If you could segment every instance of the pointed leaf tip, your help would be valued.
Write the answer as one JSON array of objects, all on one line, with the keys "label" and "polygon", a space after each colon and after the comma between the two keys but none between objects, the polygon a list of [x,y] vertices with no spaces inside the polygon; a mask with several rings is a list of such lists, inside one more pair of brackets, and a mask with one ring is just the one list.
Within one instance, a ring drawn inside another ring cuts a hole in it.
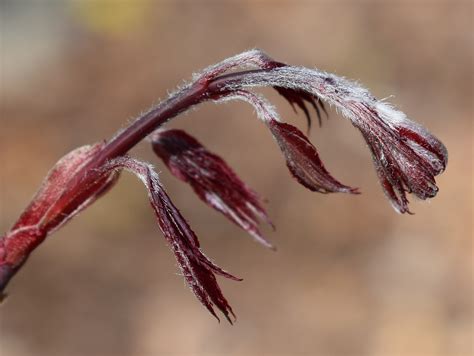
[{"label": "pointed leaf tip", "polygon": [[302,110],[306,118],[308,131],[309,132],[311,128],[312,124],[311,116],[307,107],[305,103],[309,103],[312,106],[316,113],[318,120],[319,127],[323,126],[322,125],[322,120],[321,109],[325,114],[328,118],[328,114],[324,105],[322,101],[317,97],[312,94],[305,91],[276,86],[275,89],[280,95],[284,97],[293,108],[294,111],[296,112],[295,104]]},{"label": "pointed leaf tip", "polygon": [[267,123],[286,159],[287,165],[293,176],[304,186],[310,190],[322,193],[339,192],[358,194],[358,189],[347,186],[341,183],[331,176],[324,166],[320,159],[316,149],[304,134],[295,127],[286,123],[282,123],[275,120],[271,120]]},{"label": "pointed leaf tip", "polygon": [[260,220],[272,225],[272,224],[264,207],[258,195],[244,183],[222,158],[206,149],[202,144],[193,137],[182,130],[173,129],[156,132],[152,137],[152,146],[154,151],[165,163],[173,175],[190,185],[201,200],[211,207],[225,215],[231,221],[246,231],[258,242],[269,248],[275,248],[262,234],[259,228]]},{"label": "pointed leaf tip", "polygon": [[118,169],[125,169],[137,175],[147,188],[149,199],[154,211],[161,230],[173,252],[184,277],[189,287],[201,303],[218,319],[213,307],[217,307],[230,322],[230,315],[234,315],[232,309],[222,293],[215,276],[217,274],[235,280],[241,280],[214,264],[209,258],[204,255],[199,247],[199,242],[194,232],[170,199],[159,182],[158,176],[150,165],[127,157],[121,157],[108,162],[102,169],[106,173]]},{"label": "pointed leaf tip", "polygon": [[0,237],[0,294],[14,273],[18,270],[33,250],[50,234],[56,229],[67,222],[99,198],[115,185],[119,175],[114,172],[104,175],[94,171],[90,171],[76,184],[78,175],[86,165],[103,147],[103,142],[92,145],[82,146],[70,152],[61,158],[54,166],[43,181],[40,188],[13,226],[4,236]]}]

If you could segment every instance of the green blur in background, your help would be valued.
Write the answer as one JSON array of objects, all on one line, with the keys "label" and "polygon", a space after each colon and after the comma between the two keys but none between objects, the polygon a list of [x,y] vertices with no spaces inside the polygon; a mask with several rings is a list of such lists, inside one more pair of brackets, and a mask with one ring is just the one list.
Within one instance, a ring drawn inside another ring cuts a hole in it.
[{"label": "green blur in background", "polygon": [[[321,129],[315,126],[310,137],[330,171],[343,182],[361,188],[361,196],[310,193],[290,177],[275,141],[250,108],[243,103],[207,104],[173,121],[172,126],[186,129],[210,149],[220,154],[252,188],[268,199],[268,211],[278,229],[264,231],[279,250],[275,253],[256,244],[242,231],[196,198],[189,187],[171,177],[145,141],[132,151],[132,155],[155,164],[168,193],[201,239],[203,249],[215,262],[245,280],[241,282],[218,279],[238,318],[236,325],[218,324],[190,293],[159,230],[140,181],[125,173],[114,190],[47,240],[28,261],[9,286],[10,297],[0,309],[0,348],[2,356],[157,355],[373,355],[392,356],[471,355],[473,351],[472,205],[473,201],[473,6],[471,1],[393,1],[389,2],[337,1],[78,1],[0,1],[1,41],[0,232],[6,231],[22,211],[55,161],[73,148],[107,138],[203,67],[250,48],[260,47],[276,59],[297,65],[315,67],[361,81],[379,98],[387,97],[412,119],[421,123],[444,142],[449,152],[448,170],[438,178],[439,195],[430,202],[411,201],[415,216],[400,216],[393,211],[378,183],[369,152],[358,132],[333,110]],[[287,121],[304,129],[305,119],[300,111],[298,115],[273,91],[264,91]]]}]

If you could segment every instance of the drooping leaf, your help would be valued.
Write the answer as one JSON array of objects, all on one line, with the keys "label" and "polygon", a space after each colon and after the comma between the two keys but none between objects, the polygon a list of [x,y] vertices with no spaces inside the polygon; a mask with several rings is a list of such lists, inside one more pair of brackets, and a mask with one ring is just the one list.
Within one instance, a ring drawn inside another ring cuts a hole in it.
[{"label": "drooping leaf", "polygon": [[302,132],[295,127],[289,124],[271,120],[268,125],[286,159],[287,166],[292,174],[302,185],[311,190],[323,193],[337,192],[352,193],[358,193],[357,188],[352,188],[341,183],[333,177],[328,172],[320,159],[316,149]]},{"label": "drooping leaf", "polygon": [[152,135],[152,146],[154,151],[164,162],[173,174],[182,181],[189,183],[199,198],[215,209],[219,211],[236,224],[245,230],[259,242],[268,247],[273,247],[263,236],[259,229],[259,219],[271,224],[271,223],[258,195],[245,184],[226,163],[223,159],[208,150],[194,138],[182,130],[162,130]]},{"label": "drooping leaf", "polygon": [[224,315],[231,324],[231,316],[235,317],[232,309],[223,295],[215,277],[215,273],[234,280],[241,280],[220,268],[201,252],[197,237],[179,211],[173,204],[161,185],[157,175],[150,165],[127,157],[120,157],[109,162],[102,168],[105,173],[118,169],[125,169],[137,175],[147,188],[149,199],[158,221],[160,228],[173,251],[179,266],[188,285],[201,303],[219,320],[213,308],[214,304]]}]

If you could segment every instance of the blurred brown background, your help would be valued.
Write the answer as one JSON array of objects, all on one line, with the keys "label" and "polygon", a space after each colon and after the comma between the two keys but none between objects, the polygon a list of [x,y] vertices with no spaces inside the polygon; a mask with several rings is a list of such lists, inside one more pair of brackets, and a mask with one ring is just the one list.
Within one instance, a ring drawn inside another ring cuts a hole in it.
[{"label": "blurred brown background", "polygon": [[[379,97],[394,96],[391,101],[443,140],[451,154],[447,172],[439,177],[440,194],[431,202],[411,202],[415,216],[396,215],[382,194],[368,152],[359,133],[335,113],[310,135],[331,172],[342,181],[361,188],[361,196],[321,195],[309,192],[290,178],[278,148],[251,108],[241,103],[215,106],[208,104],[173,121],[173,127],[184,127],[213,150],[219,152],[251,186],[269,200],[268,210],[277,227],[276,232],[266,231],[279,250],[275,253],[263,248],[219,214],[203,205],[188,188],[169,175],[144,142],[132,154],[155,164],[169,193],[200,237],[205,252],[219,264],[245,280],[239,283],[220,279],[220,284],[239,318],[235,326],[216,322],[189,292],[158,229],[141,183],[126,173],[112,192],[46,241],[8,287],[10,297],[0,310],[0,352],[2,356],[58,355],[388,355],[472,355],[472,273],[473,13],[472,1],[444,1],[336,2],[324,1],[1,1],[1,208],[0,231],[8,230],[57,159],[77,146],[107,138],[201,68],[249,48],[259,47],[283,62],[313,66],[361,81]],[[304,116],[295,114],[277,94],[267,92],[287,120],[304,128]]]}]

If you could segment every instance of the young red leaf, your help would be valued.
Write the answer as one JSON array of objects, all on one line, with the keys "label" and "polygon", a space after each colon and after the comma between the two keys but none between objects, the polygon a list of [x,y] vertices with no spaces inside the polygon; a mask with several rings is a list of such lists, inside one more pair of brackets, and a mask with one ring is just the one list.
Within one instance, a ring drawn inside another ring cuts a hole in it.
[{"label": "young red leaf", "polygon": [[[273,59],[266,53],[258,49],[253,49],[229,58],[207,68],[201,73],[193,77],[197,81],[208,82],[220,75],[234,68],[243,68],[247,67],[265,69],[274,69],[288,66],[287,64]],[[321,112],[321,108],[327,116],[328,115],[325,107],[319,96],[307,92],[303,90],[284,87],[278,85],[273,87],[276,91],[286,99],[296,112],[295,103],[304,113],[307,119],[308,131],[312,125],[311,117],[305,103],[310,104],[316,112],[320,126],[322,125]],[[214,97],[219,99],[219,96]]]},{"label": "young red leaf", "polygon": [[311,190],[323,193],[336,192],[341,192],[357,194],[358,190],[342,184],[330,175],[320,159],[316,149],[302,132],[295,127],[289,124],[279,122],[278,116],[271,105],[263,98],[249,91],[240,89],[242,90],[236,90],[217,100],[224,101],[236,99],[245,101],[251,104],[255,109],[260,119],[265,122],[270,129],[280,148],[285,157],[289,169],[292,174],[302,185]]},{"label": "young red leaf", "polygon": [[367,107],[359,104],[353,104],[353,110],[358,112],[360,119],[354,123],[360,130],[372,153],[375,167],[384,192],[398,213],[410,213],[406,193],[411,193],[423,200],[434,197],[438,191],[434,177],[444,171],[447,163],[447,152],[443,144],[436,138],[420,126],[399,115],[388,107],[379,106],[378,111],[374,111]]},{"label": "young red leaf", "polygon": [[[48,175],[44,180],[40,188],[13,227],[12,230],[22,227],[48,223],[45,220],[46,215],[51,214],[51,209],[61,197],[67,194],[67,184],[82,167],[102,148],[103,143],[98,143],[93,145],[88,145],[80,147],[72,151],[60,159],[51,170]],[[113,179],[110,176],[108,185],[104,183],[89,197],[88,206],[97,198],[97,194],[100,190],[110,186]],[[57,221],[58,225],[70,216],[62,214],[62,220]],[[82,210],[86,207],[82,205]]]},{"label": "young red leaf", "polygon": [[[361,131],[372,152],[375,167],[385,193],[396,210],[401,213],[409,212],[408,205],[407,193],[412,193],[422,200],[436,196],[438,189],[435,182],[435,176],[441,173],[445,168],[447,161],[447,151],[443,144],[431,134],[419,125],[408,119],[405,114],[395,109],[388,104],[372,96],[369,91],[358,84],[332,74],[313,69],[283,65],[276,65],[269,71],[252,71],[246,74],[244,78],[236,80],[228,80],[228,85],[218,85],[221,90],[231,96],[235,93],[245,92],[246,88],[263,86],[270,87],[279,87],[293,91],[304,92],[311,96],[319,98],[333,105]],[[264,116],[264,121],[268,121],[268,117]],[[308,184],[308,180],[303,179],[304,183]]]},{"label": "young red leaf", "polygon": [[[296,113],[295,103],[304,113],[307,121],[308,131],[311,129],[312,122],[311,117],[305,103],[309,103],[313,107],[316,112],[318,119],[319,126],[321,127],[322,125],[321,109],[325,114],[327,118],[328,114],[323,102],[319,96],[299,88],[291,88],[279,86],[272,86],[279,94],[285,98],[292,107]],[[279,62],[269,58],[268,56],[268,60],[264,67],[270,69],[280,68],[289,66],[285,63]]]},{"label": "young red leaf", "polygon": [[155,153],[160,157],[170,170],[172,174],[181,180],[190,184],[196,194],[208,205],[225,215],[229,219],[246,231],[259,242],[268,247],[274,248],[263,236],[259,230],[259,219],[271,224],[267,214],[257,194],[244,183],[226,163],[223,159],[207,150],[204,146],[193,137],[181,130],[160,130],[152,135],[152,146]]},{"label": "young red leaf", "polygon": [[58,227],[65,223],[91,204],[115,184],[118,176],[115,172],[107,175],[100,175],[91,171],[86,184],[82,185],[75,195],[71,195],[68,184],[82,168],[102,148],[103,142],[90,146],[84,146],[74,150],[59,160],[42,183],[41,187],[15,224],[0,240],[0,292],[4,287],[17,269],[24,263],[30,252]]},{"label": "young red leaf", "polygon": [[322,193],[338,192],[351,193],[358,193],[357,189],[344,185],[331,176],[324,166],[320,159],[316,149],[302,132],[290,124],[278,122],[277,120],[269,120],[268,125],[286,159],[287,165],[293,176],[304,186],[310,190]]},{"label": "young red leaf", "polygon": [[[221,101],[236,99],[247,101],[255,107],[258,115],[269,127],[284,154],[291,173],[304,185],[312,190],[322,192],[344,192],[357,193],[356,189],[343,185],[331,176],[323,165],[315,148],[297,128],[280,122],[277,113],[265,99],[249,91],[252,87],[273,87],[293,106],[298,106],[310,120],[306,104],[312,104],[320,120],[320,109],[324,110],[323,101],[333,106],[360,130],[372,153],[376,169],[384,190],[396,210],[402,213],[409,212],[406,194],[410,192],[421,199],[433,198],[438,190],[434,178],[446,168],[447,152],[443,144],[426,130],[386,103],[375,98],[362,86],[338,76],[315,69],[291,66],[274,60],[259,50],[251,50],[225,60],[194,76],[194,82],[182,87],[168,98],[148,111],[105,143],[81,148],[72,152],[57,163],[40,190],[12,228],[0,240],[0,293],[36,246],[50,233],[61,226],[113,186],[118,176],[117,170],[125,168],[137,174],[147,186],[150,199],[162,231],[173,250],[187,282],[200,301],[216,316],[212,306],[218,307],[229,320],[233,314],[216,281],[215,274],[237,279],[215,265],[201,252],[197,238],[162,188],[155,173],[150,166],[122,156],[135,145],[170,119],[194,106],[208,100]],[[189,159],[181,159],[188,156],[174,147],[163,154],[173,172],[182,179],[192,181],[206,201],[241,223],[258,238],[257,218],[268,219],[257,197],[235,175],[221,159],[192,143],[187,136],[182,146],[191,147]],[[222,189],[220,180],[209,178],[209,172],[217,172],[226,179]],[[231,185],[242,194],[237,198],[225,190]],[[253,69],[225,73],[238,67],[250,67]],[[177,163],[172,160],[175,156],[180,158]],[[193,168],[198,173],[189,176]]]},{"label": "young red leaf", "polygon": [[180,268],[188,285],[201,303],[219,320],[213,308],[214,304],[232,324],[231,315],[235,318],[232,309],[223,295],[218,285],[214,273],[240,282],[240,278],[235,277],[214,264],[201,252],[197,237],[179,211],[173,204],[159,182],[158,176],[151,166],[142,162],[126,157],[120,157],[107,163],[101,170],[106,174],[115,169],[125,169],[137,175],[147,188],[149,199],[159,223],[160,228],[173,251]]},{"label": "young red leaf", "polygon": [[312,122],[311,117],[305,103],[309,103],[313,107],[316,112],[318,118],[318,122],[320,127],[322,126],[321,108],[324,112],[327,117],[328,114],[325,107],[323,102],[319,98],[308,93],[300,90],[296,90],[285,88],[279,87],[275,87],[278,93],[286,99],[290,104],[296,113],[295,103],[304,113],[307,121],[308,131],[310,130]]}]

